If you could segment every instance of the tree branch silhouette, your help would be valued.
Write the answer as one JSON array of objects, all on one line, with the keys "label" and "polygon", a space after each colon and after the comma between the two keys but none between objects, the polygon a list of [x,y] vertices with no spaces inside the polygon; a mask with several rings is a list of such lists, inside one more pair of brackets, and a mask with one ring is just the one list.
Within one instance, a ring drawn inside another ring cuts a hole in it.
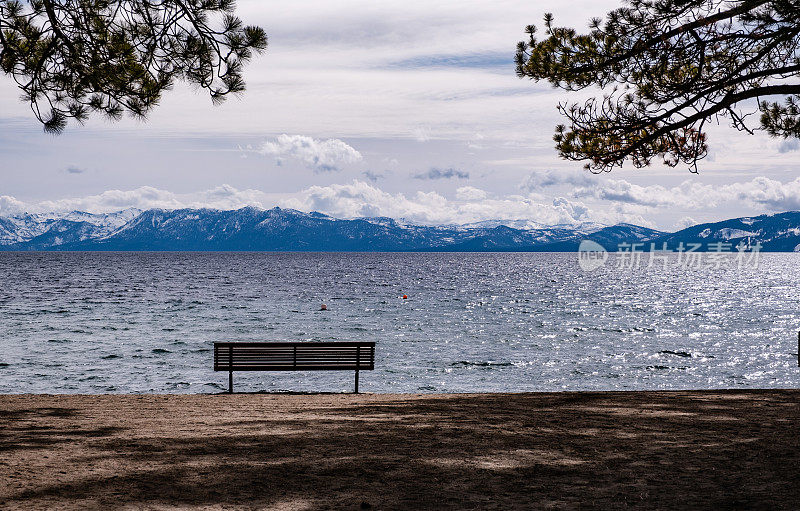
[{"label": "tree branch silhouette", "polygon": [[[601,98],[593,97],[580,104],[559,104],[559,110],[569,123],[557,126],[554,138],[558,152],[564,159],[586,162],[585,166],[595,172],[608,171],[629,161],[637,168],[649,166],[655,158],[672,167],[684,162],[693,172],[708,152],[706,124],[727,119],[734,128],[751,133],[760,128],[775,137],[800,137],[800,0],[630,0],[626,6],[610,12],[604,20],[593,18],[588,34],[579,34],[572,28],[554,27],[552,14],[544,15],[545,39],[538,42],[534,25],[526,28],[528,39],[517,45],[516,70],[518,77],[546,81],[563,90],[578,91],[593,87],[605,92]],[[752,127],[747,118],[760,111],[760,125]],[[781,96],[781,102],[768,98]]]},{"label": "tree branch silhouette", "polygon": [[214,104],[245,90],[242,69],[255,53],[263,52],[267,46],[267,37],[262,27],[246,26],[234,15],[235,3],[229,0],[0,0],[0,69],[13,78],[36,117],[50,134],[63,132],[70,118],[83,123],[93,111],[115,120],[126,112],[143,120],[178,79],[207,90]]}]

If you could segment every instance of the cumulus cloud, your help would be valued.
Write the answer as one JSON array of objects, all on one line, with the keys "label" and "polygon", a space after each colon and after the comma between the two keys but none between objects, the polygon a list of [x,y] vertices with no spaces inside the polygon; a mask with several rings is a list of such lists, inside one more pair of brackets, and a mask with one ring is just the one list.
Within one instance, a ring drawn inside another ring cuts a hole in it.
[{"label": "cumulus cloud", "polygon": [[5,215],[17,214],[23,212],[58,212],[81,211],[93,213],[107,213],[131,208],[140,209],[165,209],[170,210],[186,208],[207,208],[225,210],[238,209],[246,206],[269,207],[274,204],[274,198],[261,191],[249,189],[239,190],[229,185],[225,184],[208,190],[193,193],[177,194],[169,191],[147,186],[129,190],[109,190],[96,195],[28,203],[24,203],[12,197],[0,196],[0,214]]},{"label": "cumulus cloud", "polygon": [[26,206],[24,203],[11,196],[3,195],[0,198],[0,215],[9,216],[19,214],[25,212]]},{"label": "cumulus cloud", "polygon": [[414,179],[427,180],[450,179],[454,178],[463,179],[469,179],[469,173],[452,167],[443,169],[441,168],[432,167],[426,171],[413,175]]},{"label": "cumulus cloud", "polygon": [[[320,211],[336,217],[349,218],[368,216],[383,216],[405,219],[424,224],[459,224],[490,220],[528,220],[530,226],[541,226],[561,224],[573,225],[585,222],[616,223],[624,221],[644,225],[649,225],[641,216],[628,214],[621,208],[610,208],[606,211],[593,211],[581,202],[561,197],[549,202],[542,202],[531,196],[515,195],[498,198],[477,198],[476,188],[462,191],[462,197],[457,201],[451,201],[436,192],[419,192],[409,195],[401,193],[394,194],[386,192],[366,182],[356,180],[349,184],[335,184],[328,186],[312,186],[283,201],[281,205],[305,211]],[[473,195],[476,199],[466,199],[465,194]]]},{"label": "cumulus cloud", "polygon": [[[722,185],[709,185],[688,180],[675,187],[633,185],[623,180],[609,180],[591,188],[577,190],[571,195],[548,199],[536,193],[498,196],[472,186],[458,187],[453,201],[436,192],[389,193],[366,181],[355,180],[348,184],[335,184],[327,186],[312,186],[295,193],[272,194],[253,189],[241,190],[227,184],[203,191],[181,194],[147,186],[129,190],[109,190],[96,195],[28,203],[11,196],[0,196],[0,215],[7,216],[28,212],[64,212],[76,210],[98,213],[117,211],[130,208],[151,209],[209,208],[227,210],[250,206],[268,208],[276,205],[307,211],[318,211],[342,218],[382,216],[405,219],[426,224],[459,224],[491,220],[526,220],[531,227],[588,222],[611,224],[627,222],[645,226],[654,225],[644,217],[659,207],[674,207],[703,210],[721,206],[739,205],[752,209],[748,213],[800,210],[800,178],[784,183],[759,176],[749,181]],[[674,228],[679,229],[697,223],[694,219],[687,217],[680,220]],[[581,198],[602,199],[601,204],[584,203]]]},{"label": "cumulus cloud", "polygon": [[627,181],[613,179],[602,181],[591,187],[581,187],[573,191],[572,198],[589,198],[652,208],[661,207],[680,207],[692,209],[706,209],[737,204],[772,211],[800,210],[800,178],[785,183],[772,179],[760,176],[749,181],[719,185],[710,185],[691,180],[687,180],[674,187],[667,187],[660,185],[650,185],[644,186],[633,184]]},{"label": "cumulus cloud", "polygon": [[226,184],[225,184],[197,194],[189,194],[183,199],[188,207],[207,207],[215,209],[227,210],[236,209],[248,206],[252,206],[260,208],[271,207],[271,201],[269,195],[262,191],[251,189],[240,190]]},{"label": "cumulus cloud", "polygon": [[598,184],[580,187],[573,191],[573,196],[577,198],[587,198],[591,197],[599,200],[620,202],[654,207],[673,204],[680,194],[680,189],[669,190],[662,186],[657,185],[643,186],[633,184],[623,180],[611,179]]},{"label": "cumulus cloud", "polygon": [[[714,188],[709,186],[704,188],[701,193],[709,195],[715,201],[710,204],[717,204],[723,201],[739,201],[765,207],[766,209],[774,211],[796,210],[800,209],[800,178],[786,183],[763,177],[758,177],[749,182],[732,184]],[[699,196],[698,202],[702,200]]]},{"label": "cumulus cloud", "polygon": [[557,171],[554,170],[540,171],[533,172],[524,178],[520,185],[520,189],[530,192],[553,186],[562,185],[571,185],[581,187],[590,187],[598,182],[597,176],[586,171],[564,169]]},{"label": "cumulus cloud", "polygon": [[264,142],[257,152],[266,155],[276,156],[277,163],[281,164],[284,159],[293,159],[301,162],[316,172],[335,171],[340,170],[342,165],[356,163],[363,159],[361,153],[346,143],[338,139],[327,139],[323,140],[301,135],[292,135],[282,134],[273,141]]},{"label": "cumulus cloud", "polygon": [[685,229],[693,226],[698,224],[698,222],[692,218],[687,216],[682,218],[674,224],[674,229],[677,231]]},{"label": "cumulus cloud", "polygon": [[466,201],[475,200],[482,200],[487,197],[487,193],[483,190],[470,186],[466,186],[456,189],[456,195],[457,199]]},{"label": "cumulus cloud", "polygon": [[31,206],[31,210],[48,212],[69,211],[76,210],[97,213],[116,211],[131,208],[149,209],[154,208],[177,209],[185,206],[172,192],[146,186],[131,190],[108,190],[100,194],[77,198],[70,198],[55,200],[47,200]]},{"label": "cumulus cloud", "polygon": [[0,196],[0,215],[8,216],[25,212],[67,212],[75,210],[97,213],[106,213],[132,208],[145,210],[155,208],[172,210],[186,208],[205,208],[229,210],[250,206],[266,209],[276,205],[308,212],[319,211],[340,218],[372,217],[381,216],[404,219],[423,224],[461,224],[490,220],[511,221],[526,220],[529,227],[563,224],[573,225],[585,222],[596,222],[610,224],[622,222],[650,225],[645,219],[625,205],[594,210],[579,201],[563,197],[547,201],[533,195],[513,195],[490,198],[484,190],[467,186],[459,188],[456,193],[457,200],[450,200],[436,192],[418,191],[412,194],[390,193],[364,181],[355,180],[348,184],[335,184],[327,186],[312,186],[295,193],[272,194],[252,189],[240,190],[227,184],[203,191],[180,194],[152,187],[142,187],[131,190],[109,190],[99,194],[81,197],[31,203],[26,203],[10,196]]}]

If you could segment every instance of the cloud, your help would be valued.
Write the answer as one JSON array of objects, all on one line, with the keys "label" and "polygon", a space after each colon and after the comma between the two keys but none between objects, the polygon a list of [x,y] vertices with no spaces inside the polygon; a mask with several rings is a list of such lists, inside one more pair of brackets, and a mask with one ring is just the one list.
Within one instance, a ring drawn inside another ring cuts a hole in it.
[{"label": "cloud", "polygon": [[[84,211],[95,213],[106,213],[130,208],[151,209],[209,208],[227,210],[250,206],[268,208],[276,205],[307,211],[318,211],[342,218],[381,216],[406,219],[425,224],[461,224],[491,220],[510,221],[525,220],[530,227],[562,224],[573,225],[585,222],[611,224],[626,222],[646,226],[654,226],[646,217],[662,208],[698,210],[706,213],[714,208],[722,208],[720,218],[728,217],[732,207],[748,215],[789,210],[800,210],[800,178],[785,183],[762,177],[748,181],[723,185],[711,185],[688,180],[675,187],[657,185],[641,186],[622,180],[607,180],[589,189],[577,189],[574,193],[549,199],[535,192],[502,196],[471,186],[463,186],[456,189],[455,198],[450,199],[436,192],[393,193],[382,189],[367,181],[355,180],[348,184],[309,187],[293,193],[269,193],[254,189],[241,189],[225,184],[206,190],[189,193],[178,193],[147,186],[129,190],[109,190],[93,195],[36,202],[26,202],[8,195],[0,196],[0,215],[9,216],[23,213]],[[674,227],[678,229],[697,223],[693,218],[684,217]],[[583,198],[603,201],[584,203]]]},{"label": "cloud", "polygon": [[272,200],[270,196],[263,191],[252,189],[240,190],[226,184],[195,194],[189,194],[182,199],[187,203],[187,207],[206,207],[224,210],[237,209],[248,206],[252,206],[260,208],[272,207]]},{"label": "cloud", "polygon": [[573,191],[573,197],[580,198],[587,198],[591,197],[600,200],[626,203],[654,207],[674,204],[680,193],[679,189],[668,190],[662,186],[657,185],[643,186],[632,184],[624,180],[611,179],[591,186],[580,187]]},{"label": "cloud", "polygon": [[667,187],[660,185],[650,185],[644,186],[633,184],[627,181],[614,179],[602,181],[591,187],[581,187],[573,191],[572,198],[590,198],[651,208],[666,207],[679,207],[702,210],[724,206],[729,207],[733,205],[746,206],[773,211],[800,210],[800,178],[785,183],[760,176],[749,181],[718,185],[705,184],[692,180],[687,180],[674,187]]},{"label": "cloud", "polygon": [[391,62],[386,66],[390,68],[408,68],[412,69],[429,68],[478,68],[489,69],[496,68],[506,71],[514,67],[514,57],[513,52],[505,51],[471,54],[429,54],[419,55]]},{"label": "cloud", "polygon": [[[738,201],[764,207],[771,211],[800,210],[800,178],[786,183],[764,177],[758,177],[749,182],[732,184],[714,188],[705,186],[700,195],[707,194],[712,200],[705,204],[717,204],[723,201]],[[703,200],[698,196],[698,201]]]},{"label": "cloud", "polygon": [[384,174],[371,171],[368,170],[361,173],[366,177],[366,178],[372,182],[376,182],[380,179],[384,179],[386,177]]},{"label": "cloud", "polygon": [[469,179],[469,173],[451,167],[444,169],[433,167],[428,170],[429,171],[419,173],[412,176],[413,178],[423,180],[453,179],[451,178],[465,179]]},{"label": "cloud", "polygon": [[574,170],[565,170],[554,171],[556,170],[539,171],[533,172],[524,178],[520,185],[520,189],[530,192],[553,186],[562,185],[570,185],[583,187],[592,186],[598,182],[597,176],[586,171]]},{"label": "cloud", "polygon": [[94,213],[102,213],[116,211],[131,208],[148,209],[152,208],[177,209],[184,207],[184,203],[178,199],[174,193],[152,187],[146,186],[131,190],[108,190],[100,194],[83,197],[44,201],[30,206],[30,210],[44,212],[59,212],[76,210]]},{"label": "cloud", "polygon": [[545,201],[532,195],[515,195],[489,198],[485,191],[467,186],[459,188],[456,193],[457,200],[450,200],[436,192],[390,193],[364,181],[355,180],[348,184],[334,184],[327,186],[312,186],[294,193],[272,194],[253,189],[241,190],[226,184],[206,190],[190,193],[178,193],[146,186],[130,190],[109,190],[96,195],[30,203],[26,203],[10,196],[0,196],[0,215],[7,216],[24,212],[67,212],[75,210],[97,213],[106,213],[131,208],[144,210],[154,208],[164,209],[203,208],[230,210],[250,206],[266,209],[276,205],[308,212],[319,211],[340,218],[386,216],[426,224],[461,224],[490,220],[511,221],[526,220],[530,228],[560,224],[573,225],[588,222],[612,224],[622,222],[650,225],[645,219],[623,207],[614,207],[595,210],[579,201],[563,197]]},{"label": "cloud", "polygon": [[781,142],[778,146],[778,152],[782,154],[794,151],[800,150],[800,141],[796,138],[790,138],[792,139],[787,139]]},{"label": "cloud", "polygon": [[412,135],[414,139],[420,142],[428,142],[431,138],[431,129],[424,127],[417,127],[412,130]]},{"label": "cloud", "polygon": [[0,198],[0,215],[5,216],[10,216],[22,213],[26,211],[26,205],[22,202],[11,196],[3,195]]},{"label": "cloud", "polygon": [[[320,211],[335,217],[346,218],[369,216],[384,216],[403,219],[424,224],[461,224],[489,220],[528,220],[531,227],[561,224],[573,225],[585,222],[615,223],[626,222],[651,225],[639,215],[629,214],[622,208],[609,208],[605,211],[593,211],[581,202],[560,197],[550,202],[542,202],[531,196],[514,195],[498,198],[479,198],[481,190],[465,186],[458,201],[450,201],[436,192],[417,192],[410,195],[399,193],[391,194],[365,182],[356,180],[349,184],[335,184],[327,186],[312,186],[281,202],[283,206],[306,211]],[[469,199],[466,195],[472,195],[475,199]]]},{"label": "cloud", "polygon": [[[107,213],[131,208],[142,209],[165,209],[170,210],[186,208],[208,208],[225,210],[238,209],[246,206],[269,207],[274,201],[265,192],[250,189],[240,190],[226,184],[197,193],[179,194],[147,186],[129,190],[109,190],[96,195],[82,197],[43,201],[36,203],[26,204],[16,201],[18,211],[23,205],[26,212],[65,212],[77,210],[93,213]],[[2,197],[0,197],[0,213],[5,214]]]},{"label": "cloud", "polygon": [[682,230],[693,226],[698,224],[699,222],[688,216],[682,218],[674,224],[675,231]]},{"label": "cloud", "polygon": [[469,149],[476,151],[485,149],[486,147],[484,144],[485,137],[480,133],[475,133],[471,138],[466,144]]},{"label": "cloud", "polygon": [[477,200],[482,200],[487,197],[487,193],[483,190],[473,187],[469,186],[465,186],[457,189],[456,194],[457,199],[466,201]]},{"label": "cloud", "polygon": [[335,171],[340,170],[342,165],[356,163],[363,159],[361,153],[346,143],[338,139],[327,139],[323,140],[301,135],[292,135],[282,134],[273,141],[267,141],[256,151],[262,154],[276,156],[279,166],[285,158],[300,161],[316,172]]}]

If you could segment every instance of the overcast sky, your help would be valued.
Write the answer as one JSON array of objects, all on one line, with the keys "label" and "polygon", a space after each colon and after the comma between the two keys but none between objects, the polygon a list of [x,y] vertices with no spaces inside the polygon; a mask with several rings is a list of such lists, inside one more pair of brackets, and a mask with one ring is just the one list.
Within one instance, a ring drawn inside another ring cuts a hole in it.
[{"label": "overcast sky", "polygon": [[589,222],[615,223],[624,221],[670,230],[693,223],[800,208],[800,144],[740,133],[725,126],[712,128],[709,135],[710,153],[695,176],[684,167],[617,170],[597,176],[584,173],[581,164],[560,160],[552,146],[553,127],[558,123],[557,102],[581,99],[514,76],[513,54],[527,24],[540,24],[544,12],[553,11],[557,22],[584,30],[588,20],[619,5],[613,1],[540,2],[500,1],[290,1],[239,0],[238,13],[246,23],[262,25],[269,35],[269,49],[246,68],[247,93],[216,108],[204,94],[182,86],[168,93],[146,124],[128,120],[114,124],[95,118],[82,127],[71,123],[64,134],[54,137],[43,133],[9,78],[0,76],[0,215],[26,211],[77,209],[95,212],[134,208],[279,206],[327,213],[338,217],[387,216],[425,223],[464,223],[495,219],[529,220],[532,225]]}]

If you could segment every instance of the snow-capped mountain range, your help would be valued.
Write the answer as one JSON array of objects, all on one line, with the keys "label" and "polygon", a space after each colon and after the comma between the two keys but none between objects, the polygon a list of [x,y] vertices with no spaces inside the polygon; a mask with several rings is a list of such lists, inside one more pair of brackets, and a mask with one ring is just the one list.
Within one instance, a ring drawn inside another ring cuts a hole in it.
[{"label": "snow-capped mountain range", "polygon": [[[0,215],[0,245],[7,246],[28,242],[39,237],[46,235],[54,239],[59,238],[59,233],[64,233],[68,237],[74,237],[76,228],[84,233],[82,240],[98,237],[108,236],[142,213],[142,210],[131,208],[117,212],[104,214],[95,214],[77,211],[66,213],[46,213],[24,214],[4,217]],[[66,239],[61,236],[62,242]]]},{"label": "snow-capped mountain range", "polygon": [[669,233],[629,224],[610,226],[595,224],[545,227],[533,225],[525,221],[508,222],[492,221],[452,226],[427,226],[386,218],[337,219],[317,212],[307,213],[289,209],[274,208],[269,210],[247,207],[238,210],[224,211],[207,209],[145,210],[129,209],[109,214],[94,214],[76,211],[64,214],[24,214],[0,217],[0,250],[11,251],[121,250],[232,251],[250,250],[257,251],[575,251],[582,240],[590,239],[613,251],[622,243],[640,243],[645,251],[652,242],[660,248],[666,242],[671,250],[681,243],[700,243],[705,251],[712,242],[735,243],[744,239],[749,244],[761,243],[764,251],[797,251],[800,247],[800,212],[791,212],[698,225],[673,233]]}]

